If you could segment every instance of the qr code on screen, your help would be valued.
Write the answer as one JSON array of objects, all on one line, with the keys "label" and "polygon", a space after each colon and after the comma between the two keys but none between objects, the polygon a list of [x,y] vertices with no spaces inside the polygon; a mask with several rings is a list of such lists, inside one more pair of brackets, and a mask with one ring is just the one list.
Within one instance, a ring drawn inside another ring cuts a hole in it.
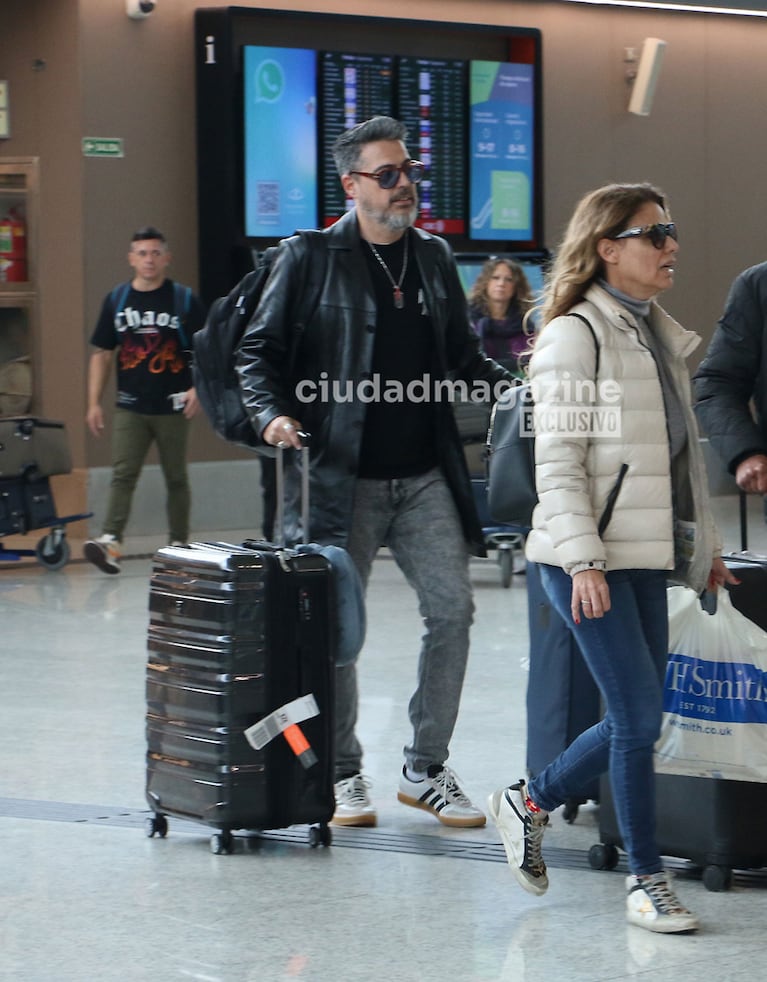
[{"label": "qr code on screen", "polygon": [[257,213],[260,219],[264,219],[273,218],[279,214],[279,182],[272,181],[270,182],[258,182],[256,190],[257,192]]}]

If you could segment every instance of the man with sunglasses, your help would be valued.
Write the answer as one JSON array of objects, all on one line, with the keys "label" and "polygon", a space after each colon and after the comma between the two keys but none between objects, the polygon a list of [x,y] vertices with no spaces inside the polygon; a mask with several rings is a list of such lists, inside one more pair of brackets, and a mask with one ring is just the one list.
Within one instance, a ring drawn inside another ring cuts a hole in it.
[{"label": "man with sunglasses", "polygon": [[[732,285],[723,312],[704,358],[694,377],[697,416],[714,449],[743,492],[767,494],[767,328],[767,262],[748,268],[738,275]],[[767,518],[767,497],[764,511]]]},{"label": "man with sunglasses", "polygon": [[[377,550],[386,545],[416,593],[425,630],[417,669],[417,685],[409,706],[413,737],[405,747],[397,797],[402,803],[426,810],[450,827],[484,826],[485,814],[473,805],[445,761],[458,710],[468,653],[473,604],[469,572],[469,553],[484,554],[484,543],[450,400],[436,397],[436,384],[455,377],[470,385],[479,379],[490,390],[511,380],[508,371],[485,357],[470,326],[465,298],[450,248],[444,240],[414,227],[418,212],[418,187],[426,168],[407,151],[405,126],[390,117],[375,117],[343,133],[334,144],[333,157],[344,190],[353,207],[320,237],[284,239],[261,301],[242,342],[239,363],[244,398],[255,427],[267,444],[298,448],[301,429],[311,433],[310,533],[313,540],[347,547],[366,585]],[[355,665],[336,669],[336,825],[373,826],[378,820],[362,768],[362,748],[356,734],[358,695]],[[306,250],[322,250],[327,270],[319,304],[305,325],[295,325],[294,308],[308,263],[321,260]],[[289,487],[286,512],[289,539],[296,537],[298,519]]]}]

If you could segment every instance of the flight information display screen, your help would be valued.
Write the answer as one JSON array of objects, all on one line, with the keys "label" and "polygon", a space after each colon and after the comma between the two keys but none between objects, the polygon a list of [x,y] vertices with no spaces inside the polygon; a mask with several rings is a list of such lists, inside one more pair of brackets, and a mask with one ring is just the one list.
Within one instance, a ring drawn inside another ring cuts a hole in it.
[{"label": "flight information display screen", "polygon": [[467,62],[459,59],[451,60],[411,58],[404,56],[398,59],[397,116],[408,128],[408,150],[413,157],[422,161],[427,169],[424,179],[419,186],[420,214],[417,224],[424,229],[440,234],[462,234],[466,226],[466,132],[464,107]]},{"label": "flight information display screen", "polygon": [[323,225],[331,224],[345,213],[348,206],[331,154],[331,148],[336,138],[347,129],[375,115],[394,115],[393,92],[394,58],[390,56],[332,52],[322,52],[320,59],[321,113],[320,138],[321,168],[322,172],[320,212]]}]

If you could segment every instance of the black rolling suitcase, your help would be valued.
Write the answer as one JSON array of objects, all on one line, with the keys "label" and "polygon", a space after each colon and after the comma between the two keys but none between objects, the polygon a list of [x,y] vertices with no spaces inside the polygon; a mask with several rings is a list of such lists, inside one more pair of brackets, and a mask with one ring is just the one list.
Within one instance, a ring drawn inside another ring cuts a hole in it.
[{"label": "black rolling suitcase", "polygon": [[761,556],[748,551],[747,496],[742,490],[739,494],[739,504],[741,551],[724,555],[723,559],[728,567],[741,582],[736,586],[728,586],[733,606],[763,629],[767,631],[767,605],[764,600],[767,596],[767,556]]},{"label": "black rolling suitcase", "polygon": [[[528,615],[530,643],[529,650],[529,676],[527,692],[527,768],[531,777],[538,774],[581,733],[602,718],[599,691],[584,661],[572,632],[551,604],[541,582],[539,564],[527,562]],[[597,779],[565,803],[563,814],[568,822],[576,817],[579,805],[590,799],[599,800],[599,783]]]},{"label": "black rolling suitcase", "polygon": [[[330,567],[325,557],[258,542],[251,548],[218,543],[193,543],[189,548],[171,547],[160,549],[154,559],[149,598],[148,664],[146,673],[147,799],[154,814],[147,822],[147,835],[166,835],[168,814],[213,826],[211,848],[216,854],[233,850],[233,830],[258,831],[308,823],[310,844],[330,844],[329,822],[334,812],[334,759],[333,750],[335,607]],[[308,449],[301,452],[308,472]]]},{"label": "black rolling suitcase", "polygon": [[[733,869],[757,869],[767,866],[767,838],[764,827],[764,817],[767,812],[767,783],[656,773],[656,836],[661,854],[686,859],[702,869],[703,884],[711,891],[727,890],[732,885]],[[741,581],[741,585],[728,587],[733,606],[767,631],[767,560],[742,552],[724,556],[725,563]],[[593,868],[613,868],[618,860],[617,848],[623,845],[618,828],[608,776],[603,776],[601,783],[601,804],[599,820],[600,843],[592,847],[588,857]],[[745,551],[747,543],[746,508],[745,494],[740,494],[741,545]]]}]

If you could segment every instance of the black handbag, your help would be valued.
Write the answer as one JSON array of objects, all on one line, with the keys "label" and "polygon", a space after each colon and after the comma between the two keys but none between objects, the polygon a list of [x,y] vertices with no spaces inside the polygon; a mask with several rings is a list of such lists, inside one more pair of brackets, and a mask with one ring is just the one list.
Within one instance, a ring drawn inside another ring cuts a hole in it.
[{"label": "black handbag", "polygon": [[523,382],[510,387],[501,394],[492,411],[486,446],[487,503],[490,517],[499,523],[531,527],[533,510],[537,502],[535,482],[534,435],[534,405],[530,382]]},{"label": "black handbag", "polygon": [[[535,486],[534,404],[530,382],[521,382],[504,391],[493,408],[486,446],[486,472],[488,508],[491,518],[501,523],[531,528],[533,511],[538,500]],[[592,326],[584,316],[571,310],[569,314],[582,321],[590,331],[596,348],[596,378],[599,371],[599,344]]]}]

